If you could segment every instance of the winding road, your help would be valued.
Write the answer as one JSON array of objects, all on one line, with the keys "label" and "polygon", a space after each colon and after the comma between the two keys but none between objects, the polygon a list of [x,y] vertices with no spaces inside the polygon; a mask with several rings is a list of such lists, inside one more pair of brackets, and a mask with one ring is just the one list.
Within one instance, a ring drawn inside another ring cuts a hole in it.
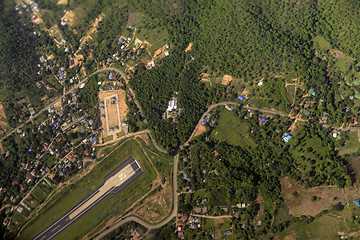
[{"label": "winding road", "polygon": [[[178,186],[177,181],[178,164],[179,158],[179,152],[174,156],[173,177],[173,194],[174,198],[173,205],[173,210],[171,214],[165,219],[159,223],[155,224],[151,224],[139,218],[134,216],[130,216],[125,218],[119,222],[97,236],[93,239],[99,239],[103,237],[109,233],[122,225],[131,221],[137,222],[138,223],[149,229],[154,229],[159,228],[167,224],[173,218],[177,216],[178,202],[178,195],[177,190]],[[36,114],[31,118],[19,126],[15,128],[0,140],[1,141],[22,127],[38,116],[43,112],[47,110],[51,107],[62,98],[73,91],[95,74],[107,71],[113,71],[119,73],[125,80],[128,85],[128,80],[125,75],[121,70],[114,68],[105,68],[96,71],[81,81],[76,85],[63,94],[63,95],[48,105]],[[199,126],[207,114],[214,109],[219,106],[230,105],[244,105],[240,103],[230,102],[221,102],[210,106],[202,116],[193,131],[188,140],[184,144],[180,146],[180,149],[188,145],[190,141],[194,136]],[[261,109],[254,107],[246,106],[242,106],[243,108],[262,112],[277,115],[294,119],[305,122],[305,120],[290,116],[287,114],[266,109]],[[167,151],[158,146],[156,142],[153,138],[150,130],[146,129],[143,131],[126,135],[124,138],[146,133],[150,136],[152,142],[158,151],[166,153]],[[333,128],[342,131],[360,131],[360,128],[337,128],[335,127]],[[135,103],[139,109],[142,114],[141,107],[135,98],[135,94],[133,92],[131,88],[128,88],[132,95]],[[102,145],[112,144],[116,141],[112,141]],[[322,125],[325,127],[333,127],[330,125]],[[118,141],[123,138],[120,138],[116,140]],[[146,120],[143,121],[146,123]]]}]

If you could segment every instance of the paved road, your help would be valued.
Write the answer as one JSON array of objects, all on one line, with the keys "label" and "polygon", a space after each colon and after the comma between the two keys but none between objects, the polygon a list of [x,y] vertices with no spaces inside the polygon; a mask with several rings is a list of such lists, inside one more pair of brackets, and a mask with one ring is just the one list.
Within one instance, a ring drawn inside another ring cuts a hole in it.
[{"label": "paved road", "polygon": [[117,194],[120,192],[130,184],[143,173],[140,167],[136,161],[134,157],[130,157],[105,178],[104,184],[92,193],[63,216],[33,239],[36,240],[49,240],[53,238],[62,231],[86,213],[97,204],[108,196],[112,194]]},{"label": "paved road", "polygon": [[133,221],[138,223],[149,229],[154,229],[159,228],[165,225],[169,222],[175,217],[177,216],[178,203],[178,199],[177,188],[178,187],[177,182],[177,176],[178,166],[179,154],[177,154],[174,158],[174,165],[173,184],[174,188],[173,189],[174,203],[173,208],[174,206],[172,213],[163,221],[157,224],[150,224],[137,217],[133,216],[128,217],[122,220],[105,231],[100,234],[93,239],[97,240],[100,239],[116,229],[122,225],[129,222]]},{"label": "paved road", "polygon": [[[61,97],[58,98],[54,101],[46,106],[41,110],[22,124],[15,128],[0,139],[0,142],[9,136],[13,133],[20,129],[26,124],[37,117],[42,113],[47,110],[51,107],[53,106],[60,100],[68,94],[72,92],[76,89],[82,84],[86,82],[90,77],[98,73],[109,71],[114,71],[120,74],[123,79],[125,79],[126,83],[128,83],[128,79],[127,79],[125,74],[120,70],[115,68],[105,68],[96,71],[84,79],[64,93]],[[135,96],[132,89],[131,89],[128,84],[128,88],[132,95],[135,103],[139,109],[141,114],[142,114],[142,110],[140,104],[136,101]],[[147,123],[145,119],[144,121],[146,123]]]},{"label": "paved road", "polygon": [[[172,218],[177,216],[178,198],[177,188],[178,188],[177,182],[177,178],[179,154],[174,157],[173,182],[174,206],[172,213],[163,221],[157,224],[151,224],[146,222],[139,218],[134,216],[130,216],[125,218],[105,231],[100,234],[93,239],[97,240],[100,239],[124,224],[133,221],[138,223],[149,229],[154,229],[159,228],[165,225],[170,222]],[[230,105],[242,105],[241,103],[229,102],[222,102],[210,106],[200,119],[197,125],[187,141],[182,145],[181,144],[180,149],[188,145],[189,142],[193,137],[197,129],[207,114],[215,108],[219,106]],[[247,106],[243,106],[243,108],[252,110],[256,110],[262,112],[291,118],[294,119],[296,118],[283,113],[265,109],[261,109],[254,107]],[[155,146],[159,149],[156,143],[153,139],[151,134],[149,130],[143,130],[148,132]],[[350,129],[334,128],[343,131],[347,131]],[[360,128],[349,130],[352,131],[359,131]],[[307,121],[302,119],[296,119],[299,121]],[[331,127],[330,125],[328,126],[324,125],[324,127]],[[167,152],[164,149],[163,152]]]},{"label": "paved road", "polygon": [[19,129],[21,129],[24,125],[28,123],[32,120],[39,116],[39,115],[45,111],[46,111],[51,107],[53,106],[60,100],[68,94],[72,92],[76,89],[82,84],[86,82],[89,78],[95,74],[107,71],[115,71],[118,73],[127,81],[126,78],[125,74],[120,70],[118,69],[108,68],[104,68],[106,69],[101,69],[96,71],[87,77],[71,88],[67,91],[60,97],[56,99],[56,100],[49,104],[37,113],[22,124],[15,128],[3,137],[0,140],[0,142],[6,138]]}]

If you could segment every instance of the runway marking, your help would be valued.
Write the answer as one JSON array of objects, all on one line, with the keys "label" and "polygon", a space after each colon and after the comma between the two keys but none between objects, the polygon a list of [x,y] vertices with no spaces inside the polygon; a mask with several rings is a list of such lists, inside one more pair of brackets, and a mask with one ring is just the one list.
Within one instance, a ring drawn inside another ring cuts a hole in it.
[{"label": "runway marking", "polygon": [[78,208],[69,215],[70,220],[71,220],[84,211],[85,209],[99,198],[105,194],[111,187],[115,187],[119,186],[125,182],[128,178],[135,174],[135,172],[132,167],[131,164],[129,164],[126,166],[117,174],[108,179],[102,187],[100,187],[98,192],[85,202]]},{"label": "runway marking", "polygon": [[122,186],[125,182],[129,181],[131,182],[143,173],[143,172],[140,166],[134,158],[132,156],[122,164],[120,171],[114,169],[115,174],[111,173],[108,179],[105,178],[105,183],[98,189],[84,199],[72,209],[58,220],[47,228],[37,236],[33,240],[47,240],[51,239],[82,216],[89,210],[98,203],[108,196],[112,194],[116,194],[123,190],[128,184]]}]

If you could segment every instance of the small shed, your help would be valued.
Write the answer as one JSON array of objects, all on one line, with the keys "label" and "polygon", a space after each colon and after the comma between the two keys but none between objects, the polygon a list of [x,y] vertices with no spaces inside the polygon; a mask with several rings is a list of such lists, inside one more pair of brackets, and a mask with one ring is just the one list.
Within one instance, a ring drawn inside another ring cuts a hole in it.
[{"label": "small shed", "polygon": [[237,98],[242,101],[245,100],[245,97],[241,95]]},{"label": "small shed", "polygon": [[283,136],[283,140],[286,142],[287,142],[293,137],[289,134],[287,134],[284,138]]}]

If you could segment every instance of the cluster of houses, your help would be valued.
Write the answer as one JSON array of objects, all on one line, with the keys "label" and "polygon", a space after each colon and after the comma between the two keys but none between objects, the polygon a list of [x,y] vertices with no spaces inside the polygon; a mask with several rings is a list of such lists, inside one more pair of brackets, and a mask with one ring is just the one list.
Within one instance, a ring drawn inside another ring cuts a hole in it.
[{"label": "cluster of houses", "polygon": [[201,229],[202,225],[201,222],[202,218],[197,216],[195,216],[179,213],[178,216],[177,230],[177,234],[179,238],[184,239],[185,233],[186,228],[193,229]]}]

